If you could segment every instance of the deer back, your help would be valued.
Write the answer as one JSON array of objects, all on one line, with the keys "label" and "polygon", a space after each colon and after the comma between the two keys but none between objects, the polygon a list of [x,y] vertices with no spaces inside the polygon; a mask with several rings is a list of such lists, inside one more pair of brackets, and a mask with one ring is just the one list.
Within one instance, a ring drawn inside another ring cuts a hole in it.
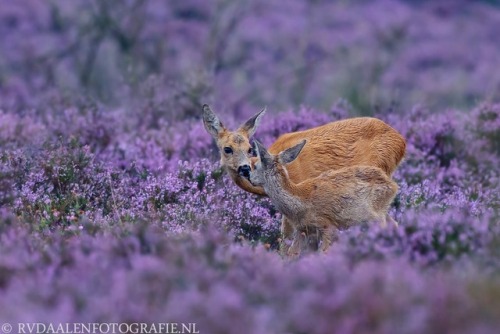
[{"label": "deer back", "polygon": [[303,131],[285,134],[280,137],[269,148],[270,153],[275,154],[295,145],[305,138],[307,143],[296,160],[286,166],[290,178],[293,182],[297,183],[316,176],[328,170],[335,170],[345,167],[363,165],[377,167],[383,170],[387,175],[391,175],[404,157],[406,148],[406,143],[403,137],[394,129],[382,121],[374,118],[363,117],[349,119],[326,124],[322,126]]}]

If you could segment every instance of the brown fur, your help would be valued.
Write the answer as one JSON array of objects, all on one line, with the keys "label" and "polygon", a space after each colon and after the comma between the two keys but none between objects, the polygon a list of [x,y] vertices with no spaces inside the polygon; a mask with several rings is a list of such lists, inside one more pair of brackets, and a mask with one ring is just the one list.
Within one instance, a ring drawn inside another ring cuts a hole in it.
[{"label": "brown fur", "polygon": [[[327,170],[334,170],[349,166],[362,165],[379,167],[390,176],[404,157],[406,149],[406,143],[403,137],[393,128],[379,119],[367,117],[359,117],[333,122],[314,128],[303,131],[284,134],[277,139],[268,149],[271,154],[276,154],[296,144],[305,139],[307,143],[298,158],[287,167],[290,179],[296,183],[318,175]],[[227,130],[213,113],[208,105],[203,106],[205,127],[214,138],[221,153],[221,164],[229,173],[234,182],[240,187],[246,191],[260,195],[266,195],[263,188],[254,186],[245,178],[239,175],[237,171],[240,164],[247,164],[251,166],[252,157],[247,152],[251,148],[249,132],[245,125],[252,127],[251,134],[255,132],[258,121],[254,124],[250,121],[263,115],[263,111],[253,117],[235,131]],[[220,123],[220,132],[215,135],[209,129],[215,118]],[[234,153],[230,156],[224,155],[223,148],[228,146],[233,148]],[[245,159],[240,160],[235,158],[239,154],[246,155]],[[244,137],[243,143],[234,139]]]},{"label": "brown fur", "polygon": [[[334,171],[327,171],[314,178],[308,179],[299,183],[294,183],[289,177],[289,172],[284,165],[296,158],[304,143],[300,143],[277,156],[269,155],[263,147],[259,147],[261,162],[257,164],[251,174],[252,184],[262,185],[276,207],[288,220],[291,225],[294,239],[287,255],[297,256],[303,247],[304,239],[303,231],[312,228],[319,231],[322,243],[322,250],[326,251],[335,238],[337,230],[348,228],[359,223],[377,221],[383,226],[387,225],[386,217],[389,206],[394,198],[398,188],[396,183],[379,168],[368,166],[345,167]],[[289,150],[290,157],[283,156]]]},{"label": "brown fur", "polygon": [[[351,166],[362,165],[371,166],[380,168],[390,177],[405,155],[406,143],[403,137],[393,128],[379,119],[363,117],[332,122],[312,129],[281,135],[269,148],[269,152],[275,155],[305,139],[307,143],[296,160],[287,166],[288,173],[291,181],[297,183],[319,175],[323,172]],[[247,152],[251,147],[249,139],[253,134],[263,114],[264,110],[252,117],[235,131],[231,131],[225,128],[222,123],[208,105],[203,105],[203,118],[205,127],[217,143],[221,156],[221,164],[236,184],[246,191],[256,194],[266,196],[264,188],[252,185],[247,179],[238,174],[238,168],[243,165],[253,166],[255,159]],[[281,229],[284,240],[290,238],[292,229],[284,218]],[[231,147],[234,153],[229,155],[224,153],[224,147]],[[235,134],[243,136],[245,140],[241,142],[234,139]]]},{"label": "brown fur", "polygon": [[406,148],[406,143],[403,137],[394,129],[379,119],[364,117],[360,118],[353,118],[330,123],[309,130],[281,135],[268,149],[271,154],[276,154],[296,144],[305,139],[307,142],[301,153],[294,162],[287,166],[288,173],[292,181],[296,183],[316,176],[327,170],[335,170],[344,167],[360,165],[373,166],[382,169],[387,175],[391,175],[404,157]]},{"label": "brown fur", "polygon": [[[287,167],[290,178],[293,182],[300,182],[309,178],[314,177],[327,170],[334,170],[350,166],[362,165],[378,167],[390,176],[395,170],[405,155],[406,149],[406,143],[403,137],[389,125],[378,119],[366,117],[361,117],[332,122],[312,129],[281,135],[269,148],[269,153],[277,154],[285,149],[293,146],[305,138],[307,143],[299,157]],[[241,180],[234,180],[237,185],[247,191],[261,195],[265,194],[262,188],[253,186],[248,180],[237,175],[233,175]]]}]

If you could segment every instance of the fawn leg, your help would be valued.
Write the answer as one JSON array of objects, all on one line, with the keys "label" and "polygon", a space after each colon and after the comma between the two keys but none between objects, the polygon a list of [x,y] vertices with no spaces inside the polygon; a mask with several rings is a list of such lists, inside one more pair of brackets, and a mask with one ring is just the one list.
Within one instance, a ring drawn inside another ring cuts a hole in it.
[{"label": "fawn leg", "polygon": [[279,247],[280,253],[283,256],[287,255],[289,249],[292,242],[292,238],[294,238],[294,229],[291,222],[290,221],[287,217],[283,215],[281,223],[281,239]]},{"label": "fawn leg", "polygon": [[395,222],[395,220],[390,217],[388,213],[384,214],[377,213],[376,211],[372,211],[372,221],[377,222],[378,222],[383,229],[387,228],[388,226],[393,227],[397,227],[397,222]]},{"label": "fawn leg", "polygon": [[322,252],[326,252],[331,245],[334,240],[335,242],[338,238],[337,229],[333,226],[329,225],[320,229],[322,245],[321,246],[321,250]]},{"label": "fawn leg", "polygon": [[307,238],[307,250],[310,251],[317,251],[319,246],[320,236],[320,230],[315,227],[310,226],[306,227],[305,231]]},{"label": "fawn leg", "polygon": [[379,219],[376,219],[379,223],[381,227],[385,229],[386,227],[387,229],[387,220],[386,215],[381,216],[377,217]]},{"label": "fawn leg", "polygon": [[307,238],[305,233],[297,229],[297,230],[294,231],[293,236],[293,241],[291,245],[288,249],[287,254],[290,258],[294,258],[299,256],[303,248]]},{"label": "fawn leg", "polygon": [[396,228],[398,227],[398,222],[391,217],[388,213],[386,216],[387,223],[388,221],[389,226]]}]

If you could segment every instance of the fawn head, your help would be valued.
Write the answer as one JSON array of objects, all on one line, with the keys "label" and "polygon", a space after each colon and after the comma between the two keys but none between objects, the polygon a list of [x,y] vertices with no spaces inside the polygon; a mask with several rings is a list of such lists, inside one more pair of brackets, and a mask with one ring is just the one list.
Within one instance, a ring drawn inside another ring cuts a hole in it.
[{"label": "fawn head", "polygon": [[307,141],[303,140],[299,143],[281,152],[277,155],[270,154],[264,146],[258,141],[254,139],[255,149],[258,158],[254,163],[252,171],[251,170],[249,181],[255,186],[264,186],[267,179],[281,175],[288,177],[288,174],[285,165],[294,161],[300,153]]},{"label": "fawn head", "polygon": [[249,139],[255,132],[266,110],[265,108],[249,119],[235,131],[228,130],[207,104],[203,104],[203,120],[205,129],[211,134],[215,141],[220,153],[221,159],[221,165],[232,173],[237,174],[248,179],[250,177],[251,165],[251,160],[254,156],[254,151],[250,143]]}]

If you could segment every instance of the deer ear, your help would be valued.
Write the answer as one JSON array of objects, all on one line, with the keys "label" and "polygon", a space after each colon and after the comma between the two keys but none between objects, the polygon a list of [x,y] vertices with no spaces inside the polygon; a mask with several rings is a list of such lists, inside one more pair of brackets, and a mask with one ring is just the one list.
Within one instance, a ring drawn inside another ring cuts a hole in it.
[{"label": "deer ear", "polygon": [[295,160],[300,153],[306,143],[306,140],[302,140],[300,143],[294,146],[283,151],[279,154],[279,159],[281,163],[286,164],[290,163]]},{"label": "deer ear", "polygon": [[264,166],[269,166],[272,162],[272,157],[263,145],[258,140],[254,140],[255,151],[257,152],[257,156]]},{"label": "deer ear", "polygon": [[226,130],[223,124],[207,104],[202,105],[203,113],[203,120],[204,126],[208,133],[210,133],[214,139],[218,138],[219,134]]},{"label": "deer ear", "polygon": [[239,131],[246,134],[248,138],[252,137],[254,134],[258,125],[259,125],[263,115],[265,114],[267,108],[263,108],[262,110],[255,115],[249,119],[242,125],[240,127],[238,130]]}]

